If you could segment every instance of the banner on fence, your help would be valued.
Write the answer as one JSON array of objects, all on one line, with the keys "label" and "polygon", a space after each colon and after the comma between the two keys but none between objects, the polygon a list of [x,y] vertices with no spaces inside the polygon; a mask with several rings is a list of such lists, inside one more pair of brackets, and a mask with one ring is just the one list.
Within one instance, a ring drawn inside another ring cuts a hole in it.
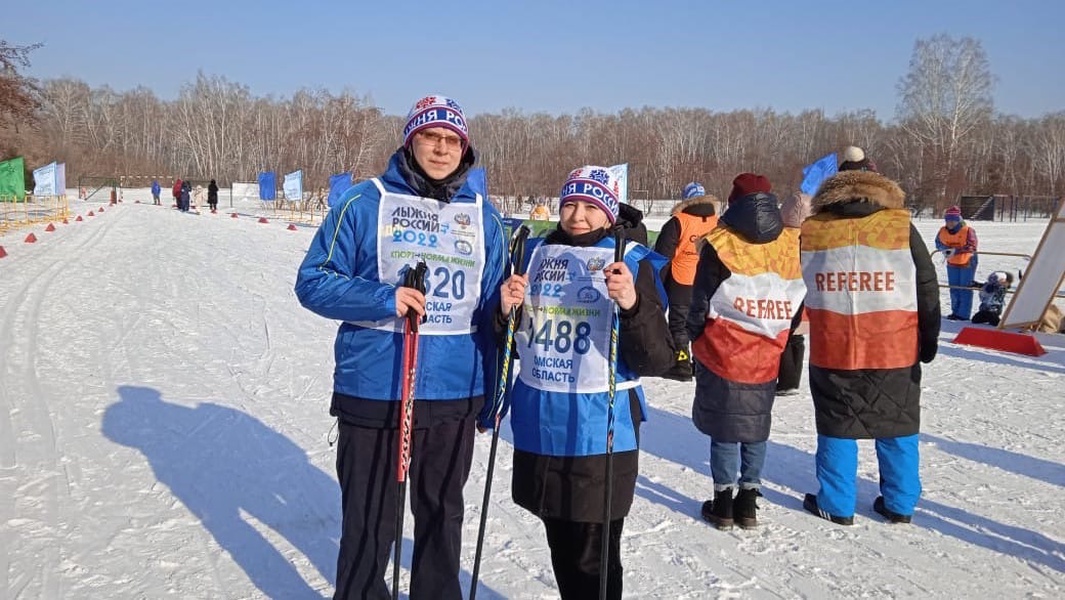
[{"label": "banner on fence", "polygon": [[25,197],[25,166],[23,157],[17,157],[6,161],[0,162],[0,201],[24,201]]},{"label": "banner on fence", "polygon": [[259,196],[260,200],[271,201],[276,199],[276,173],[272,172],[263,172],[258,175],[258,180]]},{"label": "banner on fence", "polygon": [[54,196],[58,195],[56,178],[57,162],[53,162],[48,164],[33,171],[34,186],[33,193],[34,197]]},{"label": "banner on fence", "polygon": [[284,176],[283,186],[284,196],[286,200],[293,201],[301,201],[303,191],[302,170],[298,170]]}]

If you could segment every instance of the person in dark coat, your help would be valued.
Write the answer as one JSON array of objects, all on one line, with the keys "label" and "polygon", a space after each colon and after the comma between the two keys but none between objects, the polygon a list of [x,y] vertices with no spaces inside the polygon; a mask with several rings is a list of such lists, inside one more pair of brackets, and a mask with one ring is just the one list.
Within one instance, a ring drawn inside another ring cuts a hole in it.
[{"label": "person in dark coat", "polygon": [[696,243],[716,227],[718,222],[717,209],[719,202],[715,196],[706,194],[704,187],[695,181],[686,185],[682,193],[683,200],[673,207],[671,217],[662,227],[655,243],[655,251],[670,260],[664,277],[669,303],[668,322],[676,350],[675,364],[664,377],[679,381],[691,381],[693,374],[689,340],[686,325],[688,311],[699,254],[695,247]]},{"label": "person in dark coat", "polygon": [[757,527],[757,505],[770,428],[780,357],[791,331],[798,325],[805,288],[801,277],[796,230],[784,228],[777,200],[766,177],[745,172],[735,178],[726,209],[716,228],[703,238],[688,319],[688,331],[693,341],[696,387],[692,415],[696,427],[711,438],[710,459],[714,490],[714,498],[703,503],[702,517],[720,529],[731,529],[735,523],[744,528]]},{"label": "person in dark coat", "polygon": [[179,209],[183,212],[189,212],[191,203],[190,196],[191,196],[192,186],[190,182],[186,180],[182,183],[179,201]]},{"label": "person in dark coat", "polygon": [[211,213],[217,213],[218,193],[219,189],[214,179],[211,179],[207,189],[207,199]]},{"label": "person in dark coat", "polygon": [[[622,261],[615,262],[614,230],[635,231],[634,224],[619,216],[618,183],[606,167],[587,166],[570,173],[560,197],[560,224],[531,253],[527,274],[510,276],[501,287],[500,322],[513,307],[518,309],[520,324],[515,346],[520,357],[520,369],[511,393],[511,424],[514,435],[512,494],[514,501],[543,520],[561,599],[599,598],[601,544],[604,533],[605,485],[610,389],[614,388],[613,477],[609,524],[608,598],[621,598],[623,573],[619,555],[621,531],[632,503],[638,471],[638,431],[647,414],[640,376],[659,375],[672,365],[673,349],[657,288],[658,257],[646,247],[629,240]],[[616,368],[612,370],[609,350],[615,305],[619,315]]]},{"label": "person in dark coat", "polygon": [[894,523],[909,522],[920,495],[918,436],[920,429],[921,362],[930,363],[936,355],[940,322],[939,292],[935,270],[924,241],[911,222],[903,191],[896,183],[872,171],[843,171],[825,181],[813,199],[813,215],[802,225],[801,240],[803,277],[808,287],[806,306],[810,323],[810,387],[815,409],[817,433],[816,471],[820,489],[817,494],[805,494],[804,509],[840,525],[852,525],[857,497],[858,439],[874,439],[880,470],[880,495],[872,508]]}]

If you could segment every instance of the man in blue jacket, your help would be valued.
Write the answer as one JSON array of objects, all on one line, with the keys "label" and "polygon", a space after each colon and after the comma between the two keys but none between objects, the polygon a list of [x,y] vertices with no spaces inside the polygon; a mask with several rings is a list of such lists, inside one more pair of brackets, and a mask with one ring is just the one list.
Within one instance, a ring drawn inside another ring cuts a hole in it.
[{"label": "man in blue jacket", "polygon": [[[459,578],[464,485],[469,475],[477,417],[494,380],[496,345],[493,322],[506,256],[506,244],[500,215],[487,199],[482,168],[473,168],[476,160],[461,107],[448,97],[433,95],[417,101],[408,116],[402,147],[394,153],[385,172],[346,191],[322,223],[300,268],[295,290],[302,305],[321,316],[342,321],[335,342],[334,389],[330,413],[339,419],[337,470],[342,496],[343,521],[334,598],[389,598],[385,577],[394,538],[398,487],[395,481],[404,317],[410,309],[422,317],[416,372],[413,445],[409,472],[414,535],[410,598],[462,598]],[[429,267],[425,293],[400,285],[404,273],[421,260]]]}]

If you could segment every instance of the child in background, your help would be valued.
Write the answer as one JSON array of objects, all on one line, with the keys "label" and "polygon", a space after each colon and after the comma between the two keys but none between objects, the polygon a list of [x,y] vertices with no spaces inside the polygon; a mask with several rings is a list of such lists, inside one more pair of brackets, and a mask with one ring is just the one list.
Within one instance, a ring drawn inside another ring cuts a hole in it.
[{"label": "child in background", "polygon": [[1005,296],[1013,281],[1013,275],[1008,272],[992,272],[979,292],[980,303],[978,312],[972,318],[972,323],[977,324],[986,323],[995,326],[999,325],[1001,315],[1005,302]]}]

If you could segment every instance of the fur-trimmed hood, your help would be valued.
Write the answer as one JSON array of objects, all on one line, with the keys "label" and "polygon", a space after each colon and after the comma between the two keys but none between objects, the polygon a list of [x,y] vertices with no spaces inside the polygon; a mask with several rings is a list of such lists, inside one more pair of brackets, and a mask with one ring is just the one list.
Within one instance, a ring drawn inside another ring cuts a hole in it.
[{"label": "fur-trimmed hood", "polygon": [[811,202],[813,214],[821,212],[831,205],[844,204],[854,202],[863,202],[876,205],[881,208],[900,209],[905,207],[905,194],[897,183],[877,173],[869,171],[843,171],[824,181]]},{"label": "fur-trimmed hood", "polygon": [[671,216],[674,216],[689,209],[698,207],[699,210],[694,212],[700,216],[712,216],[720,213],[720,201],[716,196],[708,194],[708,195],[697,196],[678,202],[671,210]]}]

